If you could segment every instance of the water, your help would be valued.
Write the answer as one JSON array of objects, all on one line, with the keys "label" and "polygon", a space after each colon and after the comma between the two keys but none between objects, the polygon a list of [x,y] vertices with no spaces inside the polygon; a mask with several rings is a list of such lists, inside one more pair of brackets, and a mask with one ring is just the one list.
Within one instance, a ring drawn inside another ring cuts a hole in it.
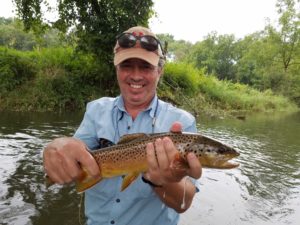
[{"label": "water", "polygon": [[[241,154],[237,161],[241,164],[238,169],[226,170],[220,170],[204,169],[202,178],[200,179],[201,191],[196,197],[190,209],[182,215],[180,225],[217,225],[221,224],[230,225],[248,225],[252,224],[259,225],[295,225],[300,223],[300,113],[287,116],[278,116],[274,115],[249,117],[245,121],[228,119],[218,120],[200,119],[198,127],[200,132],[223,141],[237,148]],[[44,184],[44,176],[42,162],[42,149],[51,139],[65,135],[72,135],[79,124],[82,114],[70,114],[60,115],[45,113],[6,113],[0,112],[0,224],[19,225],[57,225],[80,224],[83,220],[80,214],[80,200],[81,196],[76,193],[73,186],[64,187],[54,186],[47,189]]]},{"label": "water", "polygon": [[300,113],[284,117],[275,115],[271,116],[258,116],[250,118],[245,121],[231,120],[204,121],[199,126],[199,130],[206,134],[221,140],[237,148],[241,154],[238,160],[241,166],[237,169],[225,171],[217,170],[205,170],[203,176],[200,180],[202,187],[201,192],[197,197],[191,209],[187,211],[182,219],[182,224],[187,225],[193,225],[200,224],[213,225],[217,224],[270,225],[300,224]]}]

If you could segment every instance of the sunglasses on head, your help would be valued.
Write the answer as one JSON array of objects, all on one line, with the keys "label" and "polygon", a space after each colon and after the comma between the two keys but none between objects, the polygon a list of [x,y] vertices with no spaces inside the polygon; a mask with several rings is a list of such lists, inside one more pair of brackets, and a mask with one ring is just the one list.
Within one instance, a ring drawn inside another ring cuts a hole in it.
[{"label": "sunglasses on head", "polygon": [[145,49],[149,51],[156,51],[160,46],[161,51],[163,51],[161,44],[158,39],[157,39],[154,37],[149,35],[137,36],[131,33],[123,33],[119,35],[118,34],[117,39],[118,43],[120,47],[125,48],[130,48],[135,46],[138,39],[140,42],[140,46]]}]

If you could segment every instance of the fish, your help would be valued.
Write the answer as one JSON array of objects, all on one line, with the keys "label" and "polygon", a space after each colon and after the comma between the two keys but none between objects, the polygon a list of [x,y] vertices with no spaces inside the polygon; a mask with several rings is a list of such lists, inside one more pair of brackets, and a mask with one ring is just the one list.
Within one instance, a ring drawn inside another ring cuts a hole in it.
[{"label": "fish", "polygon": [[178,150],[178,152],[171,165],[175,165],[179,169],[187,169],[189,168],[186,157],[189,152],[194,152],[201,164],[204,168],[227,169],[235,168],[239,166],[239,163],[228,161],[240,155],[234,148],[210,137],[198,133],[176,132],[167,132],[163,133],[154,133],[150,134],[140,133],[130,134],[122,136],[119,142],[115,145],[103,148],[97,150],[89,151],[96,161],[99,166],[102,175],[97,179],[91,176],[85,168],[82,168],[82,173],[76,182],[76,188],[79,193],[84,191],[92,187],[103,179],[110,178],[117,176],[123,176],[121,191],[125,190],[140,174],[147,171],[146,147],[149,142],[154,143],[156,139],[161,138],[168,137],[171,139]]}]

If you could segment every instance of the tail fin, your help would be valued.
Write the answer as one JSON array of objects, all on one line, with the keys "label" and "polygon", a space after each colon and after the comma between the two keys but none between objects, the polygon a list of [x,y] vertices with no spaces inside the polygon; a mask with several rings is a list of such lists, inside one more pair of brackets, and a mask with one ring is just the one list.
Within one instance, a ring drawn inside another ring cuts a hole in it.
[{"label": "tail fin", "polygon": [[102,180],[102,177],[100,177],[96,178],[92,176],[88,173],[86,169],[82,168],[82,175],[80,177],[76,182],[76,189],[79,193],[84,191],[93,186]]}]

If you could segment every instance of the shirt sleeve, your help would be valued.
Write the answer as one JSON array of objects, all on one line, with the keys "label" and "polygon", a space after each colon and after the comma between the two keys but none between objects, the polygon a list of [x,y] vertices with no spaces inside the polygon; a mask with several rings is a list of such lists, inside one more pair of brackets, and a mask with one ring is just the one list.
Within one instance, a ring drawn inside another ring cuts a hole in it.
[{"label": "shirt sleeve", "polygon": [[98,143],[96,131],[95,124],[91,116],[90,117],[91,111],[88,104],[85,114],[81,123],[79,127],[76,131],[74,135],[75,138],[82,140],[86,144],[88,148],[92,149],[96,148],[99,144]]}]

